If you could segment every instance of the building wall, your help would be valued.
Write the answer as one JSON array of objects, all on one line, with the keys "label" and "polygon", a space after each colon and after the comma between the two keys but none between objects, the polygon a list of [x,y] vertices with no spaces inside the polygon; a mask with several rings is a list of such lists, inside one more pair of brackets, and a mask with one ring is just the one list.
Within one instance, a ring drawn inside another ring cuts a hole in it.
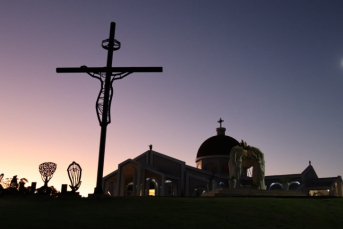
[{"label": "building wall", "polygon": [[187,173],[194,174],[192,175],[203,177],[207,179],[208,179],[212,176],[211,173],[207,173],[209,174],[202,172],[204,171],[198,170],[197,172],[197,169],[190,169],[186,168]]},{"label": "building wall", "polygon": [[312,168],[310,171],[305,174],[305,178],[306,180],[309,179],[314,179],[318,178],[318,177],[314,170]]},{"label": "building wall", "polygon": [[134,160],[137,161],[144,164],[146,163],[146,155],[144,155],[139,158]]},{"label": "building wall", "polygon": [[205,190],[207,193],[208,189],[208,182],[205,182],[201,180],[191,177],[189,179],[189,191],[188,196],[198,196],[198,194],[202,194],[202,192],[200,193],[196,193],[196,189],[201,190]]},{"label": "building wall", "polygon": [[115,196],[116,195],[117,187],[117,174],[115,174],[111,176],[106,178],[104,181],[104,193],[107,194],[109,193],[111,196]]},{"label": "building wall", "polygon": [[[208,171],[213,171],[217,174],[230,177],[229,176],[229,171],[228,166],[229,158],[225,157],[215,157],[211,158],[205,158],[201,160],[202,168],[200,169]],[[200,163],[200,160],[199,161]]]},{"label": "building wall", "polygon": [[155,154],[153,156],[153,165],[157,167],[158,171],[174,176],[179,177],[181,176],[181,164],[167,159]]},{"label": "building wall", "polygon": [[[228,169],[228,165],[229,157],[213,156],[197,158],[196,165],[201,165],[201,169],[197,169],[193,167],[185,165],[185,162],[167,156],[153,151],[149,151],[139,156],[133,160],[129,159],[119,164],[118,170],[105,177],[103,185],[105,194],[124,196],[126,192],[126,187],[133,186],[132,195],[148,195],[150,181],[153,180],[156,184],[156,195],[178,195],[185,194],[188,196],[193,196],[195,189],[209,191],[223,187],[228,187],[228,180],[229,176]],[[319,178],[311,165],[300,174],[265,176],[265,182],[268,187],[275,182],[281,183],[280,178],[290,178],[290,181],[296,181],[300,182],[299,188],[308,195],[311,187],[317,190],[325,190],[330,189],[330,195],[335,195],[342,196],[343,192],[343,185],[341,177],[331,178],[337,181],[330,187],[320,185],[320,187],[307,186],[308,180],[320,180],[325,178]],[[151,153],[152,157],[147,158]]]}]

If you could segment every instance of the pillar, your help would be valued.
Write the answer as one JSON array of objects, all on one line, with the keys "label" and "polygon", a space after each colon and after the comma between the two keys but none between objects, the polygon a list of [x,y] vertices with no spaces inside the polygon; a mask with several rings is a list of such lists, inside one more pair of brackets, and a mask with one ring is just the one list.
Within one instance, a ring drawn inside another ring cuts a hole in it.
[{"label": "pillar", "polygon": [[142,171],[141,177],[142,175],[142,195],[140,196],[146,196],[146,172],[144,168]]},{"label": "pillar", "polygon": [[67,192],[67,184],[62,184],[61,188],[61,192],[62,194],[66,194]]},{"label": "pillar", "polygon": [[162,184],[161,185],[162,189],[161,187],[162,191],[160,195],[161,196],[165,196],[166,191],[165,188],[165,175],[163,174],[161,178],[161,182]]},{"label": "pillar", "polygon": [[138,167],[137,182],[136,188],[137,190],[136,196],[140,196],[141,184],[142,183],[141,180],[141,166],[139,163]]},{"label": "pillar", "polygon": [[34,194],[36,190],[36,182],[32,182],[31,185],[31,193]]}]

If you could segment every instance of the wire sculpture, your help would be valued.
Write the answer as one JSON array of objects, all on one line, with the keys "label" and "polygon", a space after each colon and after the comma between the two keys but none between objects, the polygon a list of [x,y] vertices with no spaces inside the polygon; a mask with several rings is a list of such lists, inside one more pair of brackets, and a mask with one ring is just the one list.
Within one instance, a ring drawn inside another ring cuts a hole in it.
[{"label": "wire sculpture", "polygon": [[[101,83],[101,87],[96,103],[96,107],[97,115],[100,126],[102,126],[102,124],[107,124],[111,123],[111,117],[110,112],[111,108],[111,104],[113,96],[113,86],[112,84],[114,80],[118,80],[123,78],[127,76],[133,72],[129,72],[113,73],[111,74],[111,78],[109,86],[109,91],[107,107],[107,116],[106,120],[103,120],[103,114],[105,103],[105,99],[106,79],[106,72],[87,72],[90,76],[94,78],[99,79]],[[84,65],[80,67],[87,70],[87,66]]]},{"label": "wire sculpture", "polygon": [[70,188],[71,188],[73,193],[75,193],[79,188],[81,184],[81,180],[82,170],[79,164],[73,161],[74,162],[70,164],[67,170],[69,178],[71,183]]},{"label": "wire sculpture", "polygon": [[58,165],[52,162],[45,162],[39,165],[39,171],[41,175],[41,177],[44,183],[44,187],[47,187],[48,183],[51,179],[52,178],[55,171],[56,171],[57,166]]}]

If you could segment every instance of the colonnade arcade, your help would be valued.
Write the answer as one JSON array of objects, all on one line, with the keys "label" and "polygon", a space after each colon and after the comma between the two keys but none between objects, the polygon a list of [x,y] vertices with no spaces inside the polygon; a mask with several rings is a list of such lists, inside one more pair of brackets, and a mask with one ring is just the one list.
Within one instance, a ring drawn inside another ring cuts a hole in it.
[{"label": "colonnade arcade", "polygon": [[180,182],[178,178],[160,172],[155,170],[151,166],[144,164],[138,163],[135,161],[129,159],[118,166],[118,172],[108,179],[104,185],[106,187],[105,191],[112,196],[177,196],[180,190]]}]

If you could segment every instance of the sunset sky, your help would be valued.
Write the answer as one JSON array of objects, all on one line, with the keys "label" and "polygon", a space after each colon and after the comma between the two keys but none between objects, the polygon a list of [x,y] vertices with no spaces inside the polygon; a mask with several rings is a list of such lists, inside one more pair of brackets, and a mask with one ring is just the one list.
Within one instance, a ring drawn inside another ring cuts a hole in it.
[{"label": "sunset sky", "polygon": [[82,183],[79,191],[85,196],[93,191],[96,181],[100,134],[100,129],[95,110],[95,103],[100,87],[99,81],[85,74],[56,74],[56,67],[102,67],[106,65],[107,51],[101,47],[101,42],[109,36],[110,22],[116,22],[116,39],[121,42],[121,49],[113,53],[113,67],[163,66],[163,73],[136,73],[114,83],[114,94],[112,104],[112,123],[108,126],[104,170],[104,176],[115,170],[119,163],[129,158],[134,158],[148,149],[150,143],[156,151],[183,161],[194,167],[196,154],[203,141],[216,134],[219,118],[223,119],[227,135],[261,149],[265,155],[266,165],[266,175],[291,174],[302,172],[308,165],[310,159],[319,177],[331,177],[343,175],[343,104],[343,0],[320,1],[310,0],[209,1],[196,0],[151,1],[93,1],[89,0],[69,1],[5,1],[0,1],[0,103],[1,107],[0,124],[0,174],[4,173],[6,179],[15,176],[37,182],[37,188],[43,185],[38,169],[39,164],[46,162],[55,162],[58,168],[49,184],[60,190],[62,184],[69,184],[67,166],[74,161],[80,164],[83,170]]}]

